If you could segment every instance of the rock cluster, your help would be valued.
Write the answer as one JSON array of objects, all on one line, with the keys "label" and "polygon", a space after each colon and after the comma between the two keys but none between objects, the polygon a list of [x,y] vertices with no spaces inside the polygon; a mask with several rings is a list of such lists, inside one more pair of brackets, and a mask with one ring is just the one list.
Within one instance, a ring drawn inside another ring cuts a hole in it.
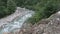
[{"label": "rock cluster", "polygon": [[52,15],[48,18],[47,19],[43,19],[36,24],[34,25],[29,24],[31,23],[27,24],[25,22],[25,25],[24,23],[19,33],[20,34],[60,34],[60,12],[59,14],[60,11]]}]

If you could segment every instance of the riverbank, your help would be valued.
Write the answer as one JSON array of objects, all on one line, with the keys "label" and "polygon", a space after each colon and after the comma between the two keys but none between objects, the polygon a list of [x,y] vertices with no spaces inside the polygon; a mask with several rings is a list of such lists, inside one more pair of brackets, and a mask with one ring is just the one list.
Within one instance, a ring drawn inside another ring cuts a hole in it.
[{"label": "riverbank", "polygon": [[17,34],[60,34],[60,11],[52,15],[48,18],[40,20],[39,22],[33,25],[29,24],[31,23],[26,23],[22,26],[21,31],[17,32]]}]

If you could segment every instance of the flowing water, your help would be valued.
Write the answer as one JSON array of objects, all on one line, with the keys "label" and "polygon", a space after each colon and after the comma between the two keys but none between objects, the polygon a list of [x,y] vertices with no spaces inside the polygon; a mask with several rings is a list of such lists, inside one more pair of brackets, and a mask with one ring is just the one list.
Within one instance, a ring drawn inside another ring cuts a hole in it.
[{"label": "flowing water", "polygon": [[21,28],[23,23],[30,17],[32,17],[32,14],[35,12],[31,11],[29,11],[24,15],[19,17],[8,24],[2,26],[4,27],[0,28],[0,34],[3,34],[5,32],[13,32]]}]

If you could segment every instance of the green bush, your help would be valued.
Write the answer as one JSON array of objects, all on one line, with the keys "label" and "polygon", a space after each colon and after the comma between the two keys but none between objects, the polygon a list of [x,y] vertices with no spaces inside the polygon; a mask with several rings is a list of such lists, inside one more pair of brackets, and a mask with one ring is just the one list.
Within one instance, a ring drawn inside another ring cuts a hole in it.
[{"label": "green bush", "polygon": [[[38,21],[42,19],[47,18],[51,15],[55,13],[60,10],[60,0],[41,0],[39,3],[37,0],[37,3],[32,5],[33,9],[35,9],[35,13],[36,12],[34,16],[28,19],[28,22],[33,24],[38,22]],[[32,2],[33,2],[33,1],[32,0]],[[29,7],[28,8],[29,10]],[[30,6],[30,8],[31,8],[31,7]]]},{"label": "green bush", "polygon": [[8,12],[7,10],[8,14],[12,14],[11,13],[15,12],[16,5],[15,2],[11,0],[7,0],[7,8]]}]

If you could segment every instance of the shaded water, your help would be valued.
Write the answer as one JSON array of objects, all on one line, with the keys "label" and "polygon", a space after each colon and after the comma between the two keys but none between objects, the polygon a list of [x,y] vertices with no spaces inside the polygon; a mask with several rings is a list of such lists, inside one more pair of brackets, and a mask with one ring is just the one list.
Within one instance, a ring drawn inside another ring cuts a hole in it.
[{"label": "shaded water", "polygon": [[16,30],[21,28],[22,24],[30,17],[31,17],[34,12],[30,11],[28,12],[24,15],[19,17],[10,23],[2,26],[5,26],[1,28],[0,29],[0,34],[3,34],[5,32],[12,32],[16,31]]}]

